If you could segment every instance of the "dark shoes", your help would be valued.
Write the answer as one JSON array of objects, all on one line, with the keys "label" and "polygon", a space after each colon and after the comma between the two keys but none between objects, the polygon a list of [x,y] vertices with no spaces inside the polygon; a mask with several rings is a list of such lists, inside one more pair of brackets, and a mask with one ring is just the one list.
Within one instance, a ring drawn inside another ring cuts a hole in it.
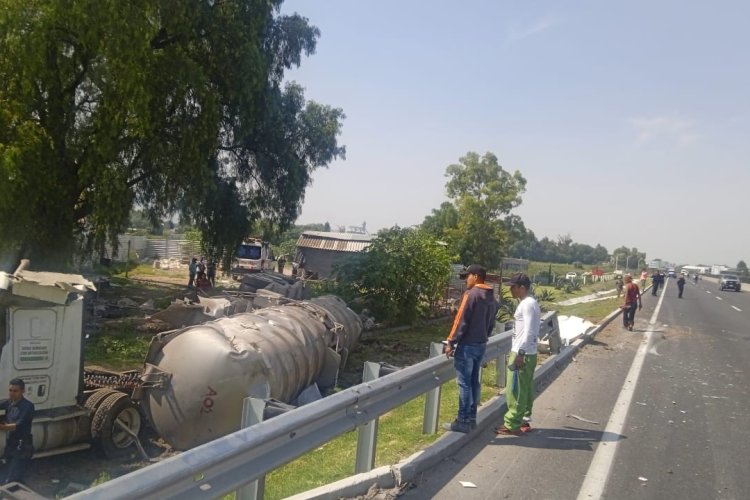
[{"label": "dark shoes", "polygon": [[450,431],[464,433],[468,433],[477,425],[474,421],[473,427],[471,422],[460,421],[456,419],[450,424],[447,423],[443,425],[443,428]]}]

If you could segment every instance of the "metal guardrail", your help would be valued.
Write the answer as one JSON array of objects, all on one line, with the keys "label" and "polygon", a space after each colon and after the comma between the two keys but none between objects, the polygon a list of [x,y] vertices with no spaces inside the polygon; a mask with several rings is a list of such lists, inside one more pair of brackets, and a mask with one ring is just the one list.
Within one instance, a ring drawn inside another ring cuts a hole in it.
[{"label": "metal guardrail", "polygon": [[[444,356],[437,356],[368,382],[363,383],[273,418],[248,427],[147,467],[117,478],[69,497],[71,499],[160,499],[180,498],[201,499],[216,498],[262,478],[269,472],[347,432],[374,420],[380,416],[425,393],[438,388],[455,377],[453,362]],[[513,331],[500,332],[488,341],[485,359],[501,359],[510,350]],[[542,319],[542,330],[551,316],[557,313],[548,313]]]}]

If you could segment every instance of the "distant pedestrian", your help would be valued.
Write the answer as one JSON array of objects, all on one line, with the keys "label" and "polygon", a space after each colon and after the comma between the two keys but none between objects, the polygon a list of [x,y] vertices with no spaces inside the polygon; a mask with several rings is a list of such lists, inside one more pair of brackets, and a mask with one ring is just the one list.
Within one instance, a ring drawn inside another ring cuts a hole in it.
[{"label": "distant pedestrian", "polygon": [[624,278],[625,284],[625,293],[624,302],[621,307],[623,310],[623,326],[630,331],[632,331],[634,326],[634,320],[636,309],[640,310],[642,307],[641,295],[638,285],[632,282],[632,277],[630,274],[626,274]]},{"label": "distant pedestrian", "polygon": [[444,424],[446,429],[456,432],[468,433],[476,427],[477,410],[480,399],[481,386],[479,376],[488,338],[494,329],[496,316],[499,306],[492,287],[484,283],[486,276],[486,268],[475,264],[470,266],[460,275],[466,278],[467,291],[464,293],[450,333],[445,343],[444,352],[447,358],[453,357],[459,392],[459,405],[457,418],[451,424]]},{"label": "distant pedestrian", "polygon": [[281,274],[283,274],[286,261],[285,257],[282,254],[277,260],[277,271]]},{"label": "distant pedestrian", "polygon": [[694,278],[694,283],[697,284],[699,278],[697,273],[695,273]]},{"label": "distant pedestrian", "polygon": [[215,287],[216,267],[216,263],[213,259],[209,259],[206,266],[206,270],[207,278],[211,285],[211,287]]},{"label": "distant pedestrian", "polygon": [[188,288],[193,288],[196,275],[197,271],[197,258],[193,257],[189,265],[189,277]]},{"label": "distant pedestrian", "polygon": [[642,269],[642,271],[640,275],[640,290],[644,290],[646,286],[646,282],[648,277],[648,273],[646,269]]},{"label": "distant pedestrian", "polygon": [[503,424],[494,430],[499,435],[518,435],[531,430],[531,420],[534,397],[534,372],[537,362],[537,346],[541,320],[541,313],[539,305],[535,299],[530,295],[531,282],[528,276],[522,273],[517,273],[512,276],[508,283],[512,296],[520,301],[514,314],[515,323],[513,341],[508,361],[506,380],[511,381],[505,390],[507,409],[503,419]]},{"label": "distant pedestrian", "polygon": [[206,269],[206,265],[204,261],[204,257],[201,257],[199,262],[197,264],[197,274],[204,273],[205,273]]},{"label": "distant pedestrian", "polygon": [[9,381],[9,398],[0,402],[0,409],[5,410],[5,423],[0,424],[0,431],[6,431],[7,433],[4,456],[6,464],[0,476],[0,484],[4,485],[11,482],[21,482],[25,473],[29,466],[33,453],[33,441],[31,432],[35,409],[34,404],[24,397],[25,385],[23,379],[16,378]]},{"label": "distant pedestrian", "polygon": [[679,292],[678,293],[678,297],[682,299],[685,283],[685,279],[683,275],[681,274],[677,280],[677,284]]},{"label": "distant pedestrian", "polygon": [[621,277],[619,276],[618,276],[615,282],[617,293],[617,297],[618,299],[621,295],[623,290],[624,283]]},{"label": "distant pedestrian", "polygon": [[651,276],[652,280],[652,296],[656,296],[658,292],[658,289],[661,283],[661,275],[658,270],[655,270]]}]

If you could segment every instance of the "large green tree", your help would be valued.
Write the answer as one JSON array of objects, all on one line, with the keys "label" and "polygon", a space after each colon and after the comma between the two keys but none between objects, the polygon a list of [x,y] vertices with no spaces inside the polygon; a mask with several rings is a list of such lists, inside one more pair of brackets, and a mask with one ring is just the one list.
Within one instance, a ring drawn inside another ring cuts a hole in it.
[{"label": "large green tree", "polygon": [[314,52],[319,31],[300,15],[280,15],[281,0],[143,0],[120,2],[104,0],[0,0],[0,231],[3,235],[0,245],[18,254],[52,265],[69,260],[76,248],[98,249],[124,229],[132,206],[146,211],[154,221],[176,212],[196,225],[214,255],[229,253],[260,219],[283,229],[296,219],[312,172],[345,153],[337,141],[344,115],[341,110],[305,100],[301,86],[284,82],[284,71],[300,64],[301,58]]},{"label": "large green tree", "polygon": [[445,234],[450,241],[458,242],[458,252],[464,264],[478,263],[491,268],[497,268],[513,242],[509,236],[518,224],[519,220],[508,216],[513,208],[521,204],[521,194],[525,192],[526,180],[519,171],[511,173],[503,169],[495,155],[488,152],[482,156],[470,151],[466,156],[460,158],[459,163],[450,165],[446,171],[447,181],[446,185],[447,195],[452,201],[458,215],[458,224],[453,228],[447,228]]}]

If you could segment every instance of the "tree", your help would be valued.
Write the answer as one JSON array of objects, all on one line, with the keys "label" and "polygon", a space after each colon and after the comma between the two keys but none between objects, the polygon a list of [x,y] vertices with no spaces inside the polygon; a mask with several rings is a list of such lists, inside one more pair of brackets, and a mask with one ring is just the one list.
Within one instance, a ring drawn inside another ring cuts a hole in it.
[{"label": "tree", "polygon": [[459,252],[458,242],[453,239],[457,233],[459,217],[458,212],[453,204],[448,201],[444,201],[438,209],[433,209],[431,214],[425,217],[421,225],[421,227],[424,231],[447,244],[451,254],[458,256]]},{"label": "tree", "polygon": [[284,71],[300,64],[302,55],[313,54],[320,32],[299,15],[279,15],[281,0],[165,1],[117,2],[41,0],[31,2],[0,0],[0,82],[0,231],[4,248],[20,248],[23,256],[60,267],[60,255],[68,263],[75,249],[99,250],[126,227],[131,207],[145,210],[153,221],[177,212],[199,228],[208,247],[221,254],[230,253],[260,219],[282,229],[294,221],[313,171],[346,152],[336,143],[344,116],[341,110],[305,100],[301,86],[284,82]]},{"label": "tree", "polygon": [[740,260],[737,265],[736,268],[737,271],[741,276],[746,277],[750,274],[748,267],[744,260]]},{"label": "tree", "polygon": [[446,186],[448,196],[452,201],[458,215],[458,225],[454,228],[448,228],[445,232],[451,241],[458,242],[458,250],[463,263],[479,263],[489,268],[498,268],[502,257],[507,254],[512,242],[509,237],[509,229],[504,218],[521,203],[521,194],[525,191],[526,179],[516,170],[512,175],[501,167],[496,156],[489,152],[481,157],[476,153],[470,152],[460,159],[459,163],[451,165],[446,169],[446,175],[449,179]]},{"label": "tree", "polygon": [[379,232],[366,251],[358,254],[336,267],[335,271],[341,287],[339,291],[345,298],[352,300],[356,298],[380,320],[390,324],[411,324],[431,306],[435,305],[443,293],[451,272],[451,259],[447,248],[422,229],[393,227]]}]

